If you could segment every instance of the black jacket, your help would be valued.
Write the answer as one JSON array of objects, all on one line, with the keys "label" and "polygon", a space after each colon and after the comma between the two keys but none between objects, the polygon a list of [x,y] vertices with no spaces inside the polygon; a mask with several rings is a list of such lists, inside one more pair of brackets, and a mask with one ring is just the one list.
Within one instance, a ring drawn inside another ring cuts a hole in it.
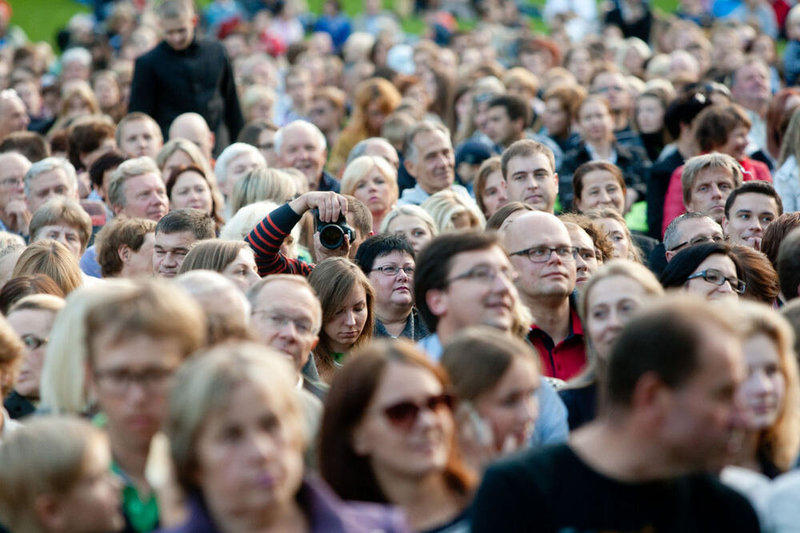
[{"label": "black jacket", "polygon": [[211,129],[219,139],[222,126],[227,129],[227,138],[235,139],[244,125],[244,121],[237,95],[232,68],[223,46],[218,42],[195,39],[185,50],[177,51],[162,41],[152,50],[136,60],[132,83],[129,110],[143,112],[152,117],[159,125],[165,138],[170,124],[178,115],[188,112],[196,112],[203,116]]}]

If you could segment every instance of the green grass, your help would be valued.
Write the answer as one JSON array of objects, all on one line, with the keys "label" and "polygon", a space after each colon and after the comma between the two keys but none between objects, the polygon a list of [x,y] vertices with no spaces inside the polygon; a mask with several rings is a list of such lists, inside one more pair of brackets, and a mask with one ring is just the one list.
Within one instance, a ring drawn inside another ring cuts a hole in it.
[{"label": "green grass", "polygon": [[12,24],[19,26],[24,30],[31,41],[47,41],[55,45],[55,38],[58,31],[65,26],[68,21],[74,14],[82,12],[91,12],[90,8],[79,3],[74,0],[11,0],[13,12]]},{"label": "green grass", "polygon": [[[13,14],[12,23],[22,27],[32,41],[46,41],[54,43],[57,31],[63,27],[72,15],[81,12],[90,12],[89,8],[73,0],[12,0]],[[424,28],[424,22],[419,17],[411,17],[403,21],[403,29],[410,33],[420,33]],[[671,13],[676,7],[679,0],[654,0],[653,4],[657,11],[664,13]],[[362,10],[363,0],[343,0],[344,11],[353,16]],[[321,12],[324,0],[308,0],[309,10],[316,13]],[[539,20],[532,20],[532,27],[538,31],[547,31],[544,23]],[[545,0],[529,0],[532,5],[543,5]],[[204,6],[211,0],[199,0],[199,4]],[[389,7],[394,4],[394,0],[389,0],[384,2]]]}]

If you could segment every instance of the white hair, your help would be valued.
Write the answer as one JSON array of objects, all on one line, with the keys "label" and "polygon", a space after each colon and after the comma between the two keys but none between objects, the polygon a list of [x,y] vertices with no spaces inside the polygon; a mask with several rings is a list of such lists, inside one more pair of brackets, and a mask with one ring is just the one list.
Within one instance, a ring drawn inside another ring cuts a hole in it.
[{"label": "white hair", "polygon": [[64,171],[69,182],[71,183],[73,192],[78,192],[78,181],[76,171],[73,165],[65,159],[58,157],[49,157],[32,164],[25,176],[24,180],[25,184],[25,195],[30,196],[30,182],[41,174],[55,170],[60,169]]},{"label": "white hair", "polygon": [[65,65],[73,61],[77,62],[86,67],[91,66],[92,57],[90,52],[86,48],[80,47],[74,47],[66,50],[61,57],[61,64]]},{"label": "white hair", "polygon": [[284,135],[287,130],[295,128],[302,128],[313,135],[316,140],[318,145],[325,149],[327,148],[327,142],[325,136],[317,126],[305,120],[295,120],[277,130],[274,139],[274,151],[279,154],[281,150]]},{"label": "white hair", "polygon": [[[242,207],[235,213],[223,227],[220,232],[220,238],[228,240],[243,240],[264,217],[271,212],[279,207],[276,203],[269,201],[260,201]],[[296,257],[296,247],[300,237],[300,229],[301,225],[297,224],[292,229],[291,234],[294,238],[294,242],[290,248],[290,255]]]},{"label": "white hair", "polygon": [[226,147],[216,160],[214,171],[219,185],[221,186],[227,181],[228,167],[231,161],[240,155],[246,153],[252,153],[266,169],[267,165],[266,160],[259,150],[252,145],[240,142],[236,142]]}]

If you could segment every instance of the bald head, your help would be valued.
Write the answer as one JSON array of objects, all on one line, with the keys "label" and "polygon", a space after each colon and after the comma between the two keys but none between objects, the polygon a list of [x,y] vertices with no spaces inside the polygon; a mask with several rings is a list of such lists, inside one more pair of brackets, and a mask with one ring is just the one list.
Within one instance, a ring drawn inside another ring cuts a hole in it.
[{"label": "bald head", "polygon": [[502,237],[505,247],[509,254],[512,264],[519,274],[517,285],[523,300],[530,306],[536,300],[543,298],[561,300],[569,297],[575,287],[576,279],[576,264],[574,250],[569,232],[564,224],[554,215],[539,211],[532,211],[519,216],[502,229]]},{"label": "bald head", "polygon": [[174,119],[170,126],[168,134],[170,140],[181,138],[189,140],[198,146],[208,162],[212,160],[212,149],[214,145],[215,139],[214,133],[210,130],[204,118],[197,113],[189,112],[180,115]]}]

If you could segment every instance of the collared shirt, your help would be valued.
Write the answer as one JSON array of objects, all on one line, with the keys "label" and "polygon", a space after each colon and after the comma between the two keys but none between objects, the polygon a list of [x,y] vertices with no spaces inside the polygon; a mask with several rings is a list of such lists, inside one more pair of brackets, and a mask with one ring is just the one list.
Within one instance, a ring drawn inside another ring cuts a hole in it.
[{"label": "collared shirt", "polygon": [[583,369],[586,363],[586,357],[583,334],[582,324],[576,310],[570,300],[570,320],[569,333],[566,338],[556,344],[546,331],[533,324],[528,336],[530,341],[538,351],[542,365],[542,375],[558,378],[566,381],[575,376]]},{"label": "collared shirt", "polygon": [[129,475],[123,471],[115,461],[112,461],[111,469],[123,481],[122,500],[122,511],[129,528],[126,526],[126,531],[132,530],[141,533],[145,533],[156,530],[159,524],[159,511],[155,492],[145,495],[139,493]]}]

